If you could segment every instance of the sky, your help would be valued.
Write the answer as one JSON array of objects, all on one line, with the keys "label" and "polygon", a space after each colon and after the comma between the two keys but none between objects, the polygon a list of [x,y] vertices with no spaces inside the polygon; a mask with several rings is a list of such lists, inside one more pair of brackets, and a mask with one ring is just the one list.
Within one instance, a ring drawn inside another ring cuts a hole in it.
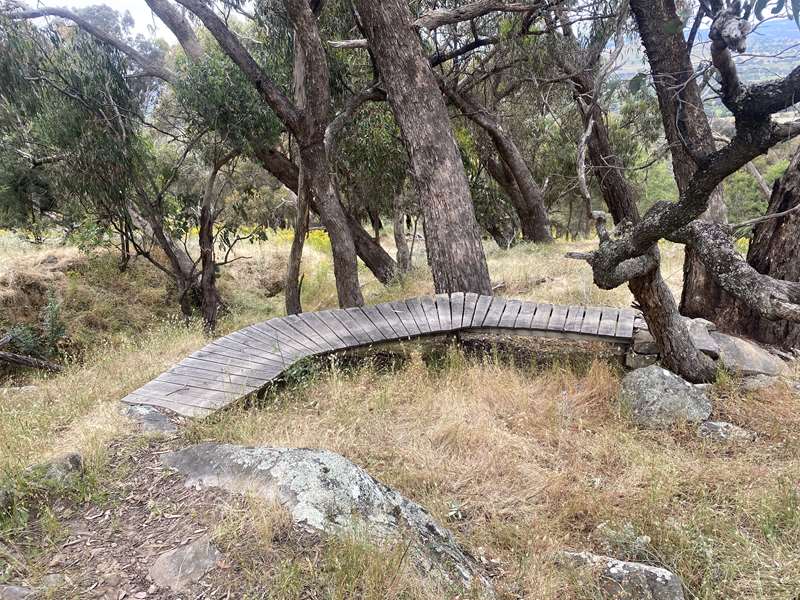
[{"label": "sky", "polygon": [[174,37],[152,13],[144,0],[38,0],[29,0],[28,4],[33,7],[38,4],[44,6],[54,6],[70,8],[80,8],[93,5],[105,4],[122,13],[126,10],[130,12],[135,22],[135,32],[147,33],[147,25],[156,25],[159,35],[170,42],[175,41]]}]

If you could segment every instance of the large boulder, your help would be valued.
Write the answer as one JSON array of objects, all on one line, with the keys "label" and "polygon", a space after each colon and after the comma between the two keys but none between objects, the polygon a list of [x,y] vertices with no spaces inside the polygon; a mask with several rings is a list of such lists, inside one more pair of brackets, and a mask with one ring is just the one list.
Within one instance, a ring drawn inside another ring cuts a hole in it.
[{"label": "large boulder", "polygon": [[467,588],[475,587],[492,596],[492,586],[473,557],[459,546],[451,532],[435,521],[425,509],[373,478],[365,471],[342,456],[326,450],[275,448],[250,448],[224,444],[204,443],[163,455],[164,464],[187,476],[186,486],[204,485],[223,488],[229,491],[254,494],[270,502],[277,502],[289,510],[295,523],[305,527],[335,535],[363,531],[376,543],[404,540],[411,542],[409,555],[419,571],[448,585],[459,584]]},{"label": "large boulder", "polygon": [[741,338],[717,332],[712,332],[710,334],[720,347],[719,354],[720,360],[726,368],[742,375],[752,375],[761,374],[773,376],[780,375],[785,369],[785,364],[781,359],[773,355],[754,343]]},{"label": "large boulder", "polygon": [[605,598],[613,600],[684,600],[681,581],[676,575],[665,569],[639,563],[621,561],[605,556],[596,555],[586,552],[563,552],[564,560],[575,566],[589,568],[596,572],[599,578],[599,586]]},{"label": "large boulder", "polygon": [[643,427],[664,428],[680,422],[703,422],[711,415],[711,403],[706,393],[666,369],[653,365],[627,374],[623,379],[619,398],[622,406],[628,410],[634,422]]}]

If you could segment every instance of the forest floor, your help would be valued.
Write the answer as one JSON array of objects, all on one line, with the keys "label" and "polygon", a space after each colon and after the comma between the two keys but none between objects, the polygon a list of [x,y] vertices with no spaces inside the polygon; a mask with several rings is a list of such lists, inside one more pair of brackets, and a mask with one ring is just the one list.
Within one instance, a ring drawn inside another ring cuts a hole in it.
[{"label": "forest floor", "polygon": [[[800,581],[800,411],[788,385],[746,395],[722,372],[712,391],[715,419],[731,421],[759,434],[755,442],[719,445],[697,439],[694,430],[647,431],[634,427],[615,402],[621,371],[617,360],[595,352],[551,352],[513,361],[501,353],[473,354],[453,347],[386,360],[318,363],[297,374],[291,382],[249,407],[235,407],[202,422],[185,423],[176,434],[152,438],[134,437],[131,422],[120,414],[119,399],[208,341],[197,323],[187,326],[177,318],[161,275],[140,261],[121,274],[112,255],[56,246],[33,247],[0,233],[0,330],[18,322],[35,323],[50,291],[59,299],[68,337],[61,350],[71,358],[63,374],[4,381],[4,386],[31,386],[16,391],[0,388],[0,479],[22,487],[30,506],[0,521],[0,580],[35,586],[54,573],[64,576],[52,598],[171,598],[147,582],[145,566],[156,551],[209,532],[226,557],[194,598],[433,598],[393,548],[376,548],[361,540],[315,540],[292,528],[282,510],[250,499],[184,488],[178,477],[160,468],[157,458],[164,450],[208,440],[254,445],[324,448],[341,454],[431,511],[467,548],[490,563],[500,599],[599,599],[594,583],[553,562],[553,554],[563,549],[586,550],[664,566],[681,576],[689,599],[713,600],[736,598],[797,600]],[[628,306],[628,290],[596,290],[586,264],[562,258],[567,250],[591,248],[592,241],[487,251],[493,282],[504,296],[542,301]],[[221,288],[230,310],[221,323],[220,334],[281,314],[280,279],[288,242],[279,235],[244,250],[253,258],[235,263],[224,273]],[[335,305],[335,291],[324,239],[307,250],[303,308],[313,310]],[[86,476],[69,489],[41,490],[25,468],[66,451],[78,451],[85,460]],[[365,297],[370,303],[432,292],[422,258],[410,276],[385,289],[362,270]],[[664,246],[664,275],[676,291],[681,286],[681,254],[674,246]]]}]

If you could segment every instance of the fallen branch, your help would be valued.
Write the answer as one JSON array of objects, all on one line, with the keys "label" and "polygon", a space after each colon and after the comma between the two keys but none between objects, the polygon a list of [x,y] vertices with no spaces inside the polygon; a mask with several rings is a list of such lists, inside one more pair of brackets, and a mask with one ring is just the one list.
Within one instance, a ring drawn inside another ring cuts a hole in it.
[{"label": "fallen branch", "polygon": [[37,359],[32,357],[5,352],[0,352],[0,362],[22,367],[48,371],[53,372],[60,372],[64,369],[59,365],[45,360]]}]

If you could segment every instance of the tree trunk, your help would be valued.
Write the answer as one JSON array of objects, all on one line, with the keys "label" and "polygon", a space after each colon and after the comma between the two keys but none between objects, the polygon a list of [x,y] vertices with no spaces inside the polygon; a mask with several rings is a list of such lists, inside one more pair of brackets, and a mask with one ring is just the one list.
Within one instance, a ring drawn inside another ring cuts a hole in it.
[{"label": "tree trunk", "polygon": [[495,116],[464,93],[445,87],[445,92],[454,105],[467,117],[486,131],[498,151],[506,177],[511,176],[514,185],[508,185],[509,198],[519,216],[524,240],[540,243],[548,243],[553,241],[549,228],[549,222],[544,204],[544,194],[536,182],[520,150],[509,134],[505,132]]},{"label": "tree trunk", "polygon": [[[364,228],[360,221],[345,211],[346,218],[358,257],[363,261],[365,265],[382,284],[387,285],[393,280],[396,274],[397,266],[392,258],[369,234]],[[272,148],[256,147],[254,153],[261,165],[293,193],[298,194],[298,167],[281,153]],[[317,214],[321,214],[313,198],[309,198],[309,208]]]},{"label": "tree trunk", "polygon": [[402,0],[375,2],[371,0],[355,0],[372,53],[404,140],[410,159],[412,174],[425,221],[426,241],[436,292],[464,291],[491,294],[491,283],[465,172],[450,124],[448,113],[434,74],[424,53],[419,39],[412,27],[412,20],[407,4]]},{"label": "tree trunk", "polygon": [[298,314],[302,312],[301,295],[301,282],[300,273],[303,249],[306,235],[308,230],[308,203],[309,191],[301,171],[299,191],[297,198],[297,215],[294,230],[294,234],[288,264],[286,279],[285,306],[287,315]]},{"label": "tree trunk", "polygon": [[[686,143],[707,153],[715,151],[713,135],[704,107],[683,32],[683,27],[673,0],[631,0],[631,7],[651,68],[666,137],[670,146],[674,173],[679,190],[683,193],[697,168],[697,164],[686,148]],[[688,316],[707,318],[713,320],[716,316],[716,303],[723,293],[689,246],[685,250],[683,293],[680,306],[681,313]],[[712,194],[708,209],[701,218],[705,220],[721,223],[726,222],[726,211],[722,191],[720,187]]]},{"label": "tree trunk", "polygon": [[216,217],[216,191],[215,186],[220,169],[228,162],[234,158],[232,154],[214,163],[206,184],[199,222],[199,238],[201,273],[200,277],[201,305],[205,330],[208,334],[215,331],[221,299],[216,285],[217,267],[214,249],[214,228]]},{"label": "tree trunk", "polygon": [[[777,279],[795,282],[800,281],[800,212],[793,212],[785,216],[766,220],[755,227],[747,256],[748,263],[758,272]],[[783,320],[773,321],[760,317],[758,313],[736,299],[724,294],[719,314],[721,327],[732,332],[746,335],[761,342],[776,345],[787,349],[800,347],[800,324]],[[800,150],[794,156],[784,175],[773,188],[766,216],[782,213],[800,205]]]},{"label": "tree trunk", "polygon": [[406,235],[405,215],[402,209],[399,205],[399,199],[396,199],[393,209],[393,222],[394,238],[397,251],[397,256],[396,260],[399,273],[405,273],[411,269],[411,257]]}]

